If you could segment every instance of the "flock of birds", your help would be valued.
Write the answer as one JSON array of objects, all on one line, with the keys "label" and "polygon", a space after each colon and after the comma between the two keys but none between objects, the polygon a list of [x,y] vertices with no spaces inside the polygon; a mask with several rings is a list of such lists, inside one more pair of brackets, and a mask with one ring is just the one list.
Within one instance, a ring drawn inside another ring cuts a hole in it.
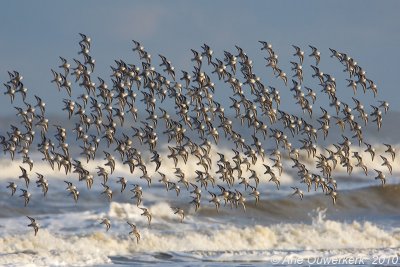
[{"label": "flock of birds", "polygon": [[[280,109],[280,93],[276,88],[265,85],[253,71],[253,63],[243,49],[236,45],[236,52],[224,51],[224,57],[220,59],[215,57],[211,48],[205,43],[198,52],[192,48],[194,66],[191,73],[184,71],[176,72],[171,62],[164,55],[159,55],[161,72],[156,70],[152,57],[139,42],[133,41],[133,50],[140,58],[140,66],[116,59],[112,71],[110,88],[102,78],[95,82],[92,74],[95,68],[95,59],[90,55],[91,39],[82,33],[79,43],[81,60],[73,59],[73,63],[61,57],[61,66],[51,70],[53,77],[51,83],[60,91],[66,91],[69,97],[64,99],[62,109],[75,124],[73,129],[66,129],[61,125],[51,125],[46,116],[46,105],[39,96],[35,95],[35,103],[28,103],[29,90],[24,86],[22,75],[16,71],[9,72],[9,81],[5,82],[6,92],[13,104],[17,97],[22,97],[23,107],[15,107],[20,120],[20,127],[12,126],[5,136],[0,136],[0,142],[5,155],[14,160],[16,153],[21,155],[22,162],[20,179],[25,180],[23,185],[10,181],[7,187],[13,196],[19,187],[26,207],[32,195],[28,190],[34,163],[30,156],[34,138],[38,138],[37,149],[53,170],[64,170],[66,174],[73,174],[90,189],[98,176],[104,189],[101,193],[111,202],[116,183],[120,184],[120,191],[124,192],[128,184],[139,177],[145,180],[150,188],[155,179],[179,197],[182,185],[189,193],[196,212],[203,204],[202,189],[209,193],[208,201],[219,211],[221,204],[246,210],[246,197],[253,197],[257,206],[261,195],[258,186],[261,178],[273,183],[279,191],[284,157],[291,160],[301,183],[305,184],[308,191],[312,189],[320,190],[332,199],[334,205],[337,200],[337,184],[331,174],[339,164],[350,174],[354,167],[361,168],[368,176],[368,169],[359,153],[351,150],[352,140],[364,147],[374,161],[375,149],[363,139],[362,128],[372,121],[380,129],[384,115],[390,106],[386,101],[381,101],[368,112],[360,101],[353,96],[353,103],[346,103],[336,95],[336,80],[332,75],[322,72],[318,66],[321,59],[321,53],[312,45],[309,56],[314,64],[312,78],[317,80],[319,88],[303,87],[303,63],[307,54],[295,45],[292,64],[292,85],[289,89],[305,117],[312,119],[318,89],[326,96],[335,114],[331,115],[321,106],[322,115],[312,122]],[[347,54],[331,49],[331,56],[343,65],[348,77],[348,86],[357,94],[360,88],[366,93],[372,92],[375,98],[378,92],[376,84],[366,76],[364,69]],[[265,54],[266,66],[287,87],[291,75],[286,74],[280,67],[277,54],[269,43],[260,41],[261,49]],[[343,132],[341,140],[334,144],[335,150],[325,149],[324,153],[317,153],[317,138],[326,138],[334,125]],[[215,90],[225,90],[224,95],[228,94],[229,90],[213,83],[210,74],[231,89],[229,108],[234,111],[235,118],[227,117],[223,105],[213,98]],[[217,145],[222,133],[233,146],[234,157],[230,158],[218,152],[219,160],[211,158],[212,143]],[[142,206],[143,188],[138,184],[133,184],[132,193],[137,205],[151,225],[152,211]],[[105,164],[97,167],[96,175],[90,172],[81,160],[91,161],[99,154],[98,149],[103,144],[108,148],[103,151]],[[117,159],[128,166],[131,174],[139,170],[131,179],[120,177],[111,183],[109,177],[115,171]],[[380,157],[391,174],[396,150],[386,143],[387,150]],[[197,160],[197,165],[193,167],[194,181],[190,181],[178,164],[186,164],[190,156]],[[168,139],[168,154],[165,159],[159,152],[157,129]],[[80,153],[73,158],[67,140],[70,130],[74,133],[76,141],[80,146]],[[65,181],[68,194],[75,202],[79,201],[80,192],[73,181]],[[160,171],[163,161],[173,159],[175,170],[173,178]],[[36,187],[40,187],[45,197],[49,189],[49,182],[41,173],[37,173]],[[233,118],[252,131],[251,136],[244,136],[234,127]],[[167,98],[174,102],[175,112],[171,113],[160,106]],[[306,159],[312,160],[320,173],[312,172],[303,161],[302,152]],[[262,177],[253,168],[257,161],[262,161],[266,171]],[[134,235],[139,243],[140,234],[135,224],[128,221],[131,230],[128,235]],[[172,211],[183,221],[185,217],[185,210],[175,206]],[[145,119],[140,120],[137,99],[144,104]],[[305,193],[298,187],[293,187],[293,195],[302,199]],[[31,222],[28,226],[38,232],[39,224],[34,218],[28,217]],[[383,187],[386,180],[383,170],[375,170]],[[146,164],[141,151],[149,151],[151,164]],[[74,99],[72,90],[78,86],[83,93]],[[111,226],[110,218],[105,218],[100,221],[109,230]],[[295,138],[302,145],[296,148],[290,140]],[[267,142],[275,148],[269,151],[265,149]],[[217,170],[212,170],[212,162],[216,162]],[[345,136],[345,129],[349,129],[350,137]],[[209,76],[204,68],[212,68]],[[49,129],[55,130],[55,135],[50,135]],[[35,129],[39,129],[40,135],[36,134]],[[272,164],[266,163],[267,156]],[[353,157],[358,163],[352,163]]]}]

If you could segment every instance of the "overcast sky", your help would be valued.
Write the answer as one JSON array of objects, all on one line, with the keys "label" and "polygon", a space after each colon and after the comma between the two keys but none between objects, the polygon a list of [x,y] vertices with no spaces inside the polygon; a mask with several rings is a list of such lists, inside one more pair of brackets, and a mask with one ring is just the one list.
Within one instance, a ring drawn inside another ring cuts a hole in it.
[{"label": "overcast sky", "polygon": [[[375,81],[379,89],[379,99],[389,100],[392,110],[400,111],[400,89],[398,85],[400,36],[400,1],[218,1],[5,1],[1,4],[0,15],[0,80],[2,84],[8,79],[7,70],[19,70],[24,77],[24,82],[32,94],[42,95],[51,112],[57,112],[62,99],[67,96],[65,92],[60,94],[51,82],[52,76],[50,70],[60,65],[59,56],[67,57],[68,61],[78,57],[79,32],[87,33],[92,39],[91,55],[96,59],[97,64],[94,76],[107,77],[114,59],[123,59],[128,62],[138,62],[137,56],[131,51],[133,39],[140,41],[149,53],[157,60],[157,54],[163,54],[171,61],[177,70],[183,69],[192,70],[190,47],[199,50],[202,44],[206,43],[212,47],[217,57],[222,58],[224,49],[236,53],[234,45],[240,45],[254,61],[255,71],[266,83],[271,82],[281,86],[282,97],[292,97],[280,83],[276,83],[271,71],[265,68],[264,52],[260,50],[259,39],[270,42],[279,56],[280,67],[290,74],[289,60],[294,60],[292,44],[296,44],[309,53],[309,43],[319,48],[322,55],[321,68],[343,80],[346,78],[339,63],[329,57],[329,47],[348,53],[367,71],[367,76]],[[0,100],[3,115],[14,111],[8,97],[1,93]],[[344,96],[350,96],[351,89],[340,85],[337,91],[343,91]],[[307,57],[305,65],[313,64],[312,60]],[[311,82],[311,71],[307,70],[308,78]],[[373,101],[367,97],[365,101]]]}]

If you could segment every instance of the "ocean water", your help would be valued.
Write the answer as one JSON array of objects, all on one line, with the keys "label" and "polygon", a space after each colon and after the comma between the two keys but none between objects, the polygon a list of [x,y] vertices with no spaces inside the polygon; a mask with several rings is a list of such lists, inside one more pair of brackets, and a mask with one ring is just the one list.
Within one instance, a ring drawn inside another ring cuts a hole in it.
[{"label": "ocean water", "polygon": [[[144,129],[146,119],[145,106],[153,103],[158,119],[157,133],[158,137],[157,150],[162,160],[161,170],[172,182],[178,182],[173,161],[169,156],[168,144],[160,107],[165,108],[174,120],[180,120],[174,109],[180,96],[170,88],[175,85],[172,81],[165,103],[157,92],[154,98],[145,97],[150,87],[159,82],[147,82],[146,87],[130,89],[123,82],[115,81],[109,103],[103,103],[114,117],[122,103],[115,95],[129,93],[129,101],[137,103],[139,118],[136,122],[126,110],[124,126],[120,126],[118,118],[113,119],[117,123],[116,138],[122,138],[122,132],[134,141],[133,147],[137,148],[152,180],[150,188],[144,180],[138,167],[131,175],[128,167],[120,160],[114,144],[108,148],[102,138],[95,159],[88,162],[81,155],[82,140],[76,141],[73,129],[84,109],[90,119],[91,103],[67,121],[67,113],[47,111],[50,127],[46,134],[55,144],[55,152],[62,153],[54,136],[56,125],[62,125],[66,130],[71,158],[79,160],[94,177],[94,186],[89,191],[84,181],[79,182],[77,173],[65,174],[63,169],[51,169],[36,150],[41,128],[36,125],[38,118],[33,118],[37,138],[28,154],[34,161],[34,167],[29,173],[31,180],[29,191],[32,195],[28,206],[24,207],[20,189],[25,189],[25,182],[18,178],[21,174],[20,166],[27,168],[17,150],[14,162],[6,152],[0,156],[0,265],[11,266],[133,266],[207,266],[226,265],[230,266],[307,265],[347,265],[353,263],[359,265],[400,265],[400,172],[399,155],[392,161],[383,143],[391,144],[400,152],[399,130],[400,116],[395,111],[383,115],[383,128],[378,131],[371,115],[368,125],[362,128],[364,140],[376,148],[376,156],[373,162],[364,145],[359,146],[348,128],[343,134],[351,138],[350,154],[359,153],[368,169],[367,176],[356,164],[355,158],[350,159],[354,169],[350,176],[340,164],[332,174],[337,183],[337,202],[334,206],[331,196],[313,188],[309,191],[298,175],[288,154],[281,147],[283,173],[278,176],[281,183],[279,190],[264,172],[264,164],[273,165],[270,155],[271,149],[275,148],[275,141],[271,138],[262,139],[261,134],[256,134],[268,155],[251,166],[260,179],[257,189],[261,194],[258,205],[250,190],[238,183],[238,176],[230,191],[239,190],[245,199],[245,207],[222,203],[219,212],[211,202],[211,193],[220,194],[220,189],[209,182],[208,188],[201,187],[200,207],[197,211],[191,202],[193,186],[186,188],[182,183],[179,198],[174,190],[167,191],[151,161],[148,144],[140,145],[130,126]],[[210,173],[215,176],[216,183],[227,188],[227,184],[219,179],[217,162],[222,152],[233,167],[234,143],[218,128],[220,137],[219,145],[212,145],[210,155],[211,162]],[[333,107],[328,107],[328,96],[320,92],[319,79],[311,79],[304,84],[310,86],[318,93],[318,100],[314,105],[313,119],[306,114],[296,114],[318,128],[319,107],[326,107],[332,115],[336,114]],[[116,157],[116,171],[109,175],[108,184],[113,193],[111,202],[103,193],[102,178],[97,175],[97,167],[105,164],[103,149]],[[327,156],[326,148],[335,150],[333,145],[343,142],[342,134],[332,118],[328,137],[325,141],[319,129],[316,152]],[[353,108],[352,90],[347,87],[347,75],[339,66],[337,74],[338,101],[346,101]],[[293,147],[299,148],[304,133],[294,136],[279,122],[271,124],[258,108],[258,117],[268,125],[269,135],[272,128],[284,131]],[[231,89],[220,80],[214,97],[226,108],[226,117],[233,118],[233,110],[229,110]],[[186,164],[180,159],[178,165],[189,181],[195,184],[195,170],[202,169],[194,155],[190,155]],[[10,125],[16,125],[25,131],[19,115],[0,119],[0,135],[10,136]],[[246,138],[246,143],[251,145],[253,129],[240,124],[240,117],[232,122],[232,128]],[[306,151],[301,151],[299,158],[311,173],[321,173],[316,166],[316,158],[307,157]],[[373,112],[369,105],[380,105],[369,91],[361,97],[359,88],[358,98],[364,103],[368,114]],[[36,173],[42,174],[49,181],[49,190],[46,197],[35,183]],[[200,93],[203,111],[210,119],[214,114],[207,108],[216,108],[217,104],[204,97],[205,92]],[[83,105],[81,94],[84,90],[79,79],[74,85],[71,99]],[[143,202],[138,206],[131,190],[135,184],[143,187]],[[79,201],[75,203],[64,181],[72,182],[80,192]],[[127,222],[135,224],[141,236],[139,243],[129,233],[131,229]],[[192,120],[196,116],[200,106],[188,101],[188,110]],[[382,163],[380,155],[387,156],[394,167],[391,175]],[[196,131],[187,129],[186,136],[200,145],[201,141]],[[127,189],[121,193],[117,179],[123,175],[128,181]],[[386,174],[386,185],[382,187],[374,169],[381,170]],[[34,217],[40,226],[36,237],[27,216]],[[18,94],[10,109],[20,105],[25,109],[27,105]],[[7,186],[10,181],[18,184],[17,192],[13,197]],[[151,225],[141,213],[144,206],[152,213]],[[104,133],[97,133],[92,124],[86,134],[100,138]],[[59,99],[48,100],[60,103],[61,110],[66,93],[62,88]],[[26,101],[35,106],[34,94],[40,92],[31,90]],[[173,210],[174,206],[182,209],[186,215],[183,221]],[[293,187],[299,187],[304,193],[304,198],[294,195]],[[112,225],[107,232],[102,222],[107,217]],[[287,93],[282,93],[282,102],[294,101]],[[101,102],[98,89],[89,95]],[[242,167],[243,177],[250,178],[251,172]],[[274,103],[272,108],[287,109],[287,103],[278,106]],[[218,127],[219,119],[216,115],[212,127]],[[107,123],[107,110],[101,118]],[[183,94],[194,94],[183,87]],[[212,66],[204,67],[206,71],[213,72]],[[279,89],[282,81],[274,79]],[[247,115],[243,105],[240,114]],[[248,96],[251,90],[243,85]],[[41,114],[38,107],[35,115]],[[152,103],[141,103],[146,99]]]},{"label": "ocean water", "polygon": [[[364,176],[356,167],[350,177],[342,168],[334,172],[338,185],[338,202],[333,206],[331,198],[318,191],[307,192],[306,186],[300,183],[289,162],[285,161],[280,190],[263,176],[262,161],[258,161],[254,168],[260,175],[260,202],[256,205],[249,191],[245,191],[246,203],[246,213],[241,207],[237,208],[222,204],[218,214],[208,192],[202,188],[202,202],[198,212],[190,203],[190,194],[182,184],[179,198],[174,191],[166,191],[164,185],[158,182],[159,176],[152,172],[153,182],[150,188],[134,174],[130,174],[127,167],[118,162],[116,170],[110,177],[108,183],[113,191],[113,198],[110,203],[102,193],[101,178],[97,177],[93,188],[89,192],[84,182],[79,183],[76,177],[52,170],[36,156],[37,160],[31,173],[40,172],[49,180],[50,188],[46,198],[42,194],[40,188],[33,188],[33,178],[31,186],[32,197],[29,206],[25,207],[19,191],[12,198],[6,186],[8,181],[19,181],[18,185],[23,188],[23,183],[16,178],[20,175],[19,163],[3,158],[0,162],[1,169],[0,180],[2,186],[0,190],[0,265],[17,266],[25,265],[60,266],[96,265],[109,266],[113,265],[196,266],[213,266],[217,265],[242,266],[286,264],[318,265],[331,264],[346,265],[350,259],[359,264],[374,264],[397,265],[400,251],[400,168],[398,164],[394,165],[393,175],[387,178],[387,184],[383,187],[374,178],[373,168],[380,168],[380,162],[365,161],[370,170],[369,177]],[[134,183],[143,186],[143,203],[138,207],[129,191]],[[65,180],[74,182],[81,193],[79,200],[76,204],[66,190]],[[130,228],[126,221],[135,222],[141,235],[139,244],[129,233]],[[29,221],[25,216],[34,216],[41,226],[36,237],[32,228],[27,227]],[[189,180],[193,181],[190,170],[195,165],[190,157],[188,163],[179,165],[188,176]],[[118,176],[125,176],[129,181],[127,189],[122,193],[116,181]],[[166,159],[160,170],[173,178],[173,166]],[[294,185],[299,185],[305,194],[303,201],[292,195]],[[149,226],[139,207],[146,207],[151,211],[153,218]],[[185,218],[181,224],[179,216],[174,214],[171,207],[179,207],[185,210]],[[107,233],[100,221],[107,216],[111,221],[111,228]],[[84,165],[93,171],[103,160],[97,159]],[[218,194],[220,189],[209,186],[208,190]],[[213,147],[212,158],[219,158],[216,154],[217,148]],[[376,144],[377,152],[385,148]],[[231,151],[225,150],[225,154],[230,156]],[[353,152],[362,148],[352,147]]]}]

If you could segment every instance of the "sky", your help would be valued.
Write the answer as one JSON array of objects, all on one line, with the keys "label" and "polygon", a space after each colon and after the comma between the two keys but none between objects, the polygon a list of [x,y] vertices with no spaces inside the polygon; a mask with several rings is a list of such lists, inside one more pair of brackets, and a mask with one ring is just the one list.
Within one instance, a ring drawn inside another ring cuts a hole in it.
[{"label": "sky", "polygon": [[[280,65],[288,74],[290,70],[289,61],[294,59],[292,44],[299,45],[307,54],[311,51],[307,45],[314,45],[322,52],[321,68],[330,73],[331,71],[344,80],[341,65],[330,57],[329,47],[351,55],[366,71],[368,77],[375,81],[379,89],[379,100],[388,100],[393,110],[400,111],[400,105],[395,104],[400,100],[398,84],[398,68],[400,40],[400,17],[397,13],[400,9],[400,1],[342,1],[7,1],[2,3],[0,11],[0,83],[7,82],[9,70],[18,70],[24,77],[24,84],[32,94],[41,95],[48,107],[48,112],[59,112],[62,99],[68,96],[64,93],[59,93],[54,85],[50,83],[52,76],[50,69],[60,65],[59,55],[71,60],[78,57],[80,33],[85,33],[92,38],[91,54],[96,60],[95,76],[106,77],[110,75],[110,67],[114,60],[122,59],[128,62],[138,62],[137,55],[132,52],[132,39],[139,41],[156,60],[154,64],[160,64],[156,54],[165,55],[173,64],[176,70],[192,70],[190,48],[200,50],[201,44],[206,43],[213,49],[216,56],[222,59],[224,50],[236,53],[235,45],[242,47],[254,62],[256,73],[267,83],[278,84],[281,88],[282,98],[292,98],[288,88],[284,88],[265,67],[265,52],[260,50],[259,40],[269,41],[279,56]],[[8,96],[0,94],[1,115],[16,113]],[[337,88],[346,97],[352,96],[350,89],[344,83]],[[228,88],[222,88],[215,94],[220,94]],[[307,58],[305,64],[310,65],[313,61]],[[307,70],[307,75],[311,76],[311,70]],[[366,98],[367,103],[372,98]]]}]

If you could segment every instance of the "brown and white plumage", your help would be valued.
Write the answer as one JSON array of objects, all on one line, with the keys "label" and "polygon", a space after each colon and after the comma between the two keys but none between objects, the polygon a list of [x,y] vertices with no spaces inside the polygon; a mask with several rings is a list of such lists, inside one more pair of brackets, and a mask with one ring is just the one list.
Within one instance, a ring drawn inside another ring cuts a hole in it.
[{"label": "brown and white plumage", "polygon": [[137,244],[138,244],[141,238],[141,236],[135,224],[131,223],[128,220],[127,224],[131,227],[131,232],[130,230],[129,235],[133,235],[132,234],[136,237]]},{"label": "brown and white plumage", "polygon": [[111,227],[111,222],[108,218],[104,218],[100,223],[100,224],[104,224],[106,226],[106,230],[108,233],[108,231]]},{"label": "brown and white plumage", "polygon": [[34,230],[35,236],[37,235],[40,225],[38,224],[34,218],[27,216],[27,217],[31,222],[28,226],[28,227],[32,227]]}]

